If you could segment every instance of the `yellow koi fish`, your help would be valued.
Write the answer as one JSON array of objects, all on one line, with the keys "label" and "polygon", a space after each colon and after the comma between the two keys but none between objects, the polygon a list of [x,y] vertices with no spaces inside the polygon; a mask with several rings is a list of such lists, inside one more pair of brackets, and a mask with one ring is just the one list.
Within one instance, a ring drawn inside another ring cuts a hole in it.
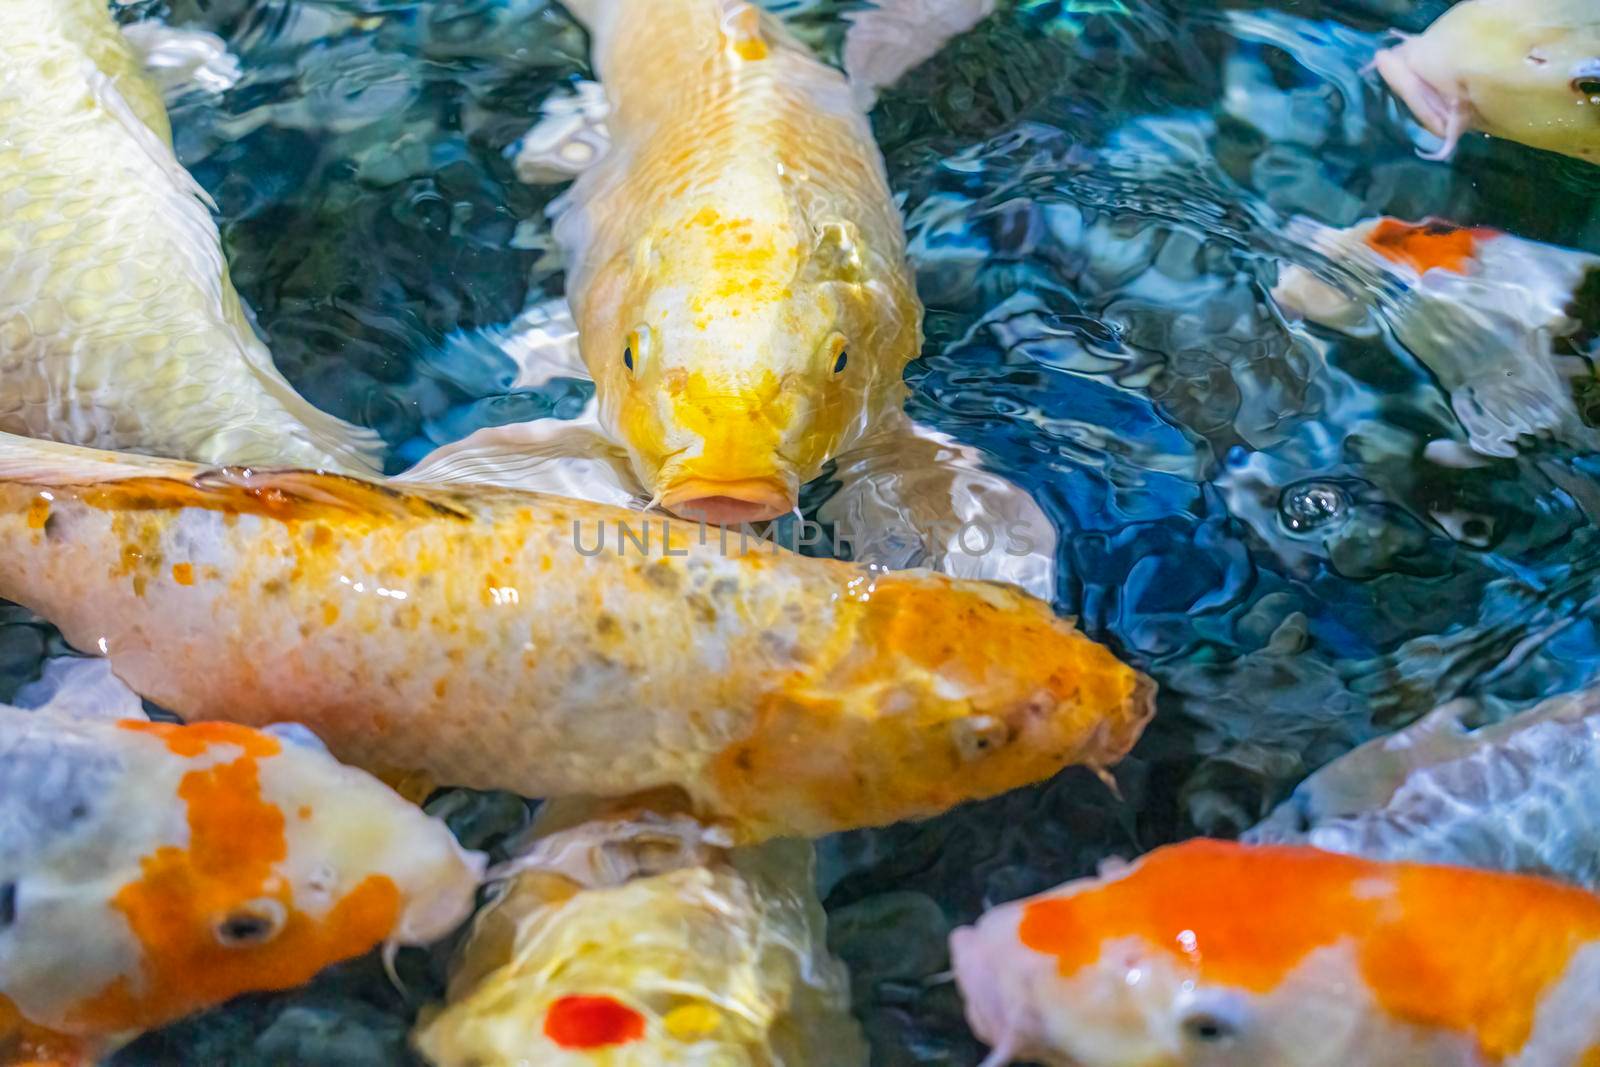
[{"label": "yellow koi fish", "polygon": [[672,785],[694,798],[696,813],[730,822],[747,836],[818,833],[927,815],[1046,778],[1068,764],[1110,765],[1129,749],[1151,713],[1152,685],[1035,599],[1009,587],[918,572],[891,573],[739,542],[739,535],[584,502],[479,486],[396,489],[340,476],[222,470],[0,436],[0,594],[49,617],[78,648],[101,651],[133,689],[188,718],[304,722],[341,758],[373,771],[420,771],[439,783],[505,789],[532,796],[619,795]]},{"label": "yellow koi fish", "polygon": [[318,746],[222,722],[187,726],[0,707],[0,793],[7,815],[0,823],[0,1060],[85,1062],[132,1036],[247,992],[286,989],[306,982],[324,967],[383,945],[427,943],[444,936],[470,914],[483,870],[482,856],[462,850],[448,831],[369,776],[339,764]]},{"label": "yellow koi fish", "polygon": [[[567,258],[567,307],[544,308],[493,337],[523,366],[522,385],[561,375],[594,379],[597,403],[581,420],[488,428],[434,453],[410,476],[422,481],[466,480],[570,491],[574,478],[540,479],[546,462],[602,459],[610,476],[583,492],[613,502],[639,496],[677,514],[725,525],[769,520],[796,510],[799,490],[839,456],[823,518],[849,534],[856,557],[891,566],[933,565],[957,575],[1006,579],[1047,597],[1053,594],[1054,528],[1026,492],[982,468],[977,452],[905,418],[903,369],[921,351],[921,314],[900,217],[863,107],[875,89],[990,12],[993,0],[895,0],[857,13],[844,57],[855,81],[821,62],[774,18],[745,0],[573,0],[565,5],[591,32],[593,64],[606,90],[557,98],[521,147],[519,172],[538,181],[582,171],[558,205],[555,235]],[[889,526],[906,532],[866,543]],[[952,519],[935,529],[929,515]]]},{"label": "yellow koi fish", "polygon": [[1600,7],[1591,0],[1465,0],[1446,11],[1427,31],[1379,54],[1375,63],[1380,74],[1427,130],[1444,141],[1428,158],[1448,159],[1465,133],[1472,129],[1600,164]]},{"label": "yellow koi fish", "polygon": [[292,390],[251,328],[227,270],[206,196],[173,155],[166,110],[102,0],[0,0],[0,430],[113,449],[128,449],[218,463],[281,463],[359,472],[373,470],[378,438],[318,410]]},{"label": "yellow koi fish", "polygon": [[1529,876],[1411,863],[1385,863],[1306,848],[1197,840],[1157,850],[1117,870],[997,908],[950,938],[954,966],[974,1032],[996,1048],[984,1067],[1025,1059],[1056,1067],[1325,1067],[1331,1063],[1381,1067],[1590,1067],[1600,1061],[1600,896]]},{"label": "yellow koi fish", "polygon": [[435,1067],[503,1067],[526,1063],[565,1067],[865,1067],[867,1048],[849,1011],[847,973],[826,951],[823,912],[815,892],[811,845],[790,839],[731,852],[708,841],[705,829],[691,819],[647,813],[601,817],[558,829],[545,827],[498,899],[481,913],[455,966],[446,1007],[423,1017],[413,1042]]}]

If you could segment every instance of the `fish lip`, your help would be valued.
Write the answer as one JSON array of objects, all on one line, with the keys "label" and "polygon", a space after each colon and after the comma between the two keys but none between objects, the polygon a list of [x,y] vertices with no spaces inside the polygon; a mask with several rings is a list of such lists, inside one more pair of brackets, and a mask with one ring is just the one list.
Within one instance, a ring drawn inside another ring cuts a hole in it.
[{"label": "fish lip", "polygon": [[1452,99],[1418,72],[1407,55],[1408,43],[1379,51],[1374,62],[1377,71],[1392,91],[1400,97],[1420,124],[1436,137],[1449,138],[1452,127],[1452,116],[1462,104],[1457,100],[1452,104]]},{"label": "fish lip", "polygon": [[794,490],[783,480],[773,477],[718,479],[691,476],[673,484],[661,494],[659,502],[662,507],[676,515],[690,520],[701,519],[719,525],[760,522],[777,518],[792,511],[797,503]]}]

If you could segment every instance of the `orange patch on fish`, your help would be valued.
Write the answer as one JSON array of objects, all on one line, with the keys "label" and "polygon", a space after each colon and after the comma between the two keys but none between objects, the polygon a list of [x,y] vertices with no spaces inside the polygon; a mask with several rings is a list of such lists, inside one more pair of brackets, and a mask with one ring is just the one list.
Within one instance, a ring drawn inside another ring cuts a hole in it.
[{"label": "orange patch on fish", "polygon": [[1017,936],[1026,947],[1057,958],[1060,974],[1071,975],[1099,959],[1104,943],[1132,937],[1187,964],[1206,981],[1258,993],[1274,988],[1315,950],[1349,943],[1374,1000],[1391,1016],[1409,1023],[1471,1034],[1490,1060],[1512,1055],[1526,1042],[1540,998],[1562,975],[1579,946],[1600,937],[1600,898],[1566,886],[1526,877],[1418,864],[1383,864],[1307,848],[1242,845],[1200,840],[1156,850],[1126,875],[1070,895],[1042,898],[1025,905]]},{"label": "orange patch on fish", "polygon": [[0,1064],[13,1067],[86,1067],[99,1059],[82,1039],[58,1033],[33,1024],[23,1017],[9,998],[0,995]]},{"label": "orange patch on fish", "polygon": [[1409,223],[1386,217],[1365,237],[1370,248],[1391,261],[1409,266],[1421,273],[1435,268],[1454,273],[1464,273],[1476,255],[1478,241],[1496,236],[1496,231],[1484,228],[1462,228],[1439,222]]},{"label": "orange patch on fish", "polygon": [[29,504],[26,519],[29,528],[35,530],[43,529],[47,523],[51,513],[51,502],[43,496],[36,496]]},{"label": "orange patch on fish", "polygon": [[187,586],[193,586],[195,578],[193,565],[188,563],[178,563],[173,566],[172,575],[175,582],[180,585]]},{"label": "orange patch on fish", "polygon": [[[140,973],[121,976],[78,1006],[73,1015],[74,1024],[108,1032],[150,1028],[248,991],[287,989],[304,983],[328,964],[366,952],[392,932],[400,914],[399,890],[387,876],[370,875],[332,907],[327,915],[316,919],[296,909],[291,886],[273,870],[288,853],[284,813],[261,797],[259,761],[282,750],[271,735],[225,723],[171,724],[123,722],[123,728],[161,736],[175,754],[192,757],[221,742],[243,749],[235,759],[186,773],[177,791],[187,808],[189,839],[185,846],[165,845],[141,860],[141,878],[122,887],[109,902],[125,918],[142,951]],[[275,937],[225,944],[219,932],[224,923],[242,918],[275,922],[282,917]]]},{"label": "orange patch on fish", "polygon": [[627,1043],[642,1038],[645,1032],[645,1019],[640,1013],[611,997],[571,995],[558,998],[547,1010],[543,1033],[554,1043],[562,1048],[583,1050],[600,1048]]}]

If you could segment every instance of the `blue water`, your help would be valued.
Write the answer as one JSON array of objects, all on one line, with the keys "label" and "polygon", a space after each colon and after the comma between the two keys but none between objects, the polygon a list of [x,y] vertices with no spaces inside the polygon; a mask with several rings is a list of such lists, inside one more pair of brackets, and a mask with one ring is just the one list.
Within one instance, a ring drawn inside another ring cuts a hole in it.
[{"label": "blue water", "polygon": [[[1474,136],[1449,166],[1417,158],[1409,118],[1363,69],[1389,25],[1418,31],[1448,3],[1365,0],[1264,4],[1129,0],[1019,0],[888,93],[872,116],[903,206],[928,318],[926,355],[909,369],[913,415],[983,449],[996,469],[1030,488],[1062,530],[1057,608],[1160,681],[1159,717],[1117,773],[1120,797],[1083,771],[919,825],[846,835],[822,844],[833,946],[849,962],[876,1063],[969,1066],[980,1058],[943,971],[945,933],[989,905],[1092,872],[1098,861],[1197,833],[1230,835],[1251,824],[1312,768],[1458,694],[1507,708],[1586,683],[1600,658],[1600,460],[1549,447],[1469,470],[1436,465],[1421,454],[1428,440],[1460,436],[1446,398],[1424,366],[1390,341],[1356,341],[1286,322],[1266,298],[1281,259],[1305,255],[1280,236],[1295,213],[1341,227],[1375,214],[1434,215],[1600,252],[1600,170]],[[393,448],[391,470],[482,425],[577,413],[589,387],[572,381],[512,391],[513,366],[489,347],[449,340],[454,331],[501,323],[562,284],[543,210],[559,189],[519,186],[505,157],[548,93],[586,74],[584,37],[556,6],[533,0],[174,0],[134,6],[215,29],[244,61],[246,79],[225,95],[187,94],[172,104],[180,155],[219,202],[233,275],[288,376],[320,406],[379,430]],[[409,1000],[368,959],[333,971],[300,993],[248,999],[130,1046],[119,1064],[374,1064],[407,1062],[403,1035],[417,1003],[437,994],[449,946],[402,957]],[[527,817],[520,800],[456,792],[433,801],[471,845],[493,844]],[[24,679],[60,637],[15,610],[0,616],[0,675]],[[823,53],[838,47],[840,2],[775,2]],[[1589,329],[1569,344],[1593,355],[1600,301],[1591,301]]]}]

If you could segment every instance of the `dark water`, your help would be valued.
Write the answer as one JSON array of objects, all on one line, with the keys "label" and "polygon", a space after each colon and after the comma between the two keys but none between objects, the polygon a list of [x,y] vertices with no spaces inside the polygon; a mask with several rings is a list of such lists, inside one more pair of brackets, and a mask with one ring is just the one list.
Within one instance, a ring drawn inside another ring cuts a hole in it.
[{"label": "dark water", "polygon": [[[1537,239],[1600,252],[1600,170],[1475,136],[1448,166],[1416,158],[1409,120],[1364,68],[1389,25],[1418,31],[1448,3],[1354,0],[1256,5],[1144,0],[1020,0],[911,76],[882,100],[873,118],[903,205],[928,317],[926,355],[909,369],[915,416],[985,450],[995,468],[1032,489],[1062,530],[1058,607],[1161,683],[1159,717],[1117,776],[1120,798],[1083,772],[933,821],[825,841],[823,870],[836,948],[852,966],[858,1007],[880,1064],[973,1065],[982,1053],[962,1024],[953,985],[926,981],[946,968],[943,936],[986,906],[1092,872],[1097,861],[1198,833],[1230,835],[1251,824],[1312,768],[1458,694],[1508,708],[1589,682],[1600,652],[1600,460],[1549,447],[1467,470],[1425,458],[1428,441],[1462,436],[1429,369],[1390,340],[1356,341],[1286,322],[1267,298],[1281,260],[1305,255],[1280,235],[1294,214],[1341,226],[1380,213],[1493,226]],[[173,104],[181,156],[219,202],[234,276],[286,373],[319,405],[379,430],[394,448],[393,469],[481,425],[577,413],[589,387],[571,382],[511,391],[512,365],[489,348],[448,339],[454,331],[501,323],[562,284],[543,209],[558,190],[518,185],[506,156],[549,92],[586,74],[584,38],[557,7],[535,0],[174,0],[156,9],[220,32],[244,61],[246,80],[224,96],[188,95]],[[370,1064],[405,1062],[404,1035],[414,1004],[436,992],[445,951],[402,958],[411,1004],[366,960],[335,971],[295,995],[253,998],[134,1044],[119,1063]],[[492,843],[525,818],[514,798],[457,793],[434,801],[471,844]],[[0,672],[21,679],[60,639],[33,619],[0,616]],[[838,46],[840,3],[775,2],[824,53]],[[1592,330],[1570,344],[1593,355]]]}]

